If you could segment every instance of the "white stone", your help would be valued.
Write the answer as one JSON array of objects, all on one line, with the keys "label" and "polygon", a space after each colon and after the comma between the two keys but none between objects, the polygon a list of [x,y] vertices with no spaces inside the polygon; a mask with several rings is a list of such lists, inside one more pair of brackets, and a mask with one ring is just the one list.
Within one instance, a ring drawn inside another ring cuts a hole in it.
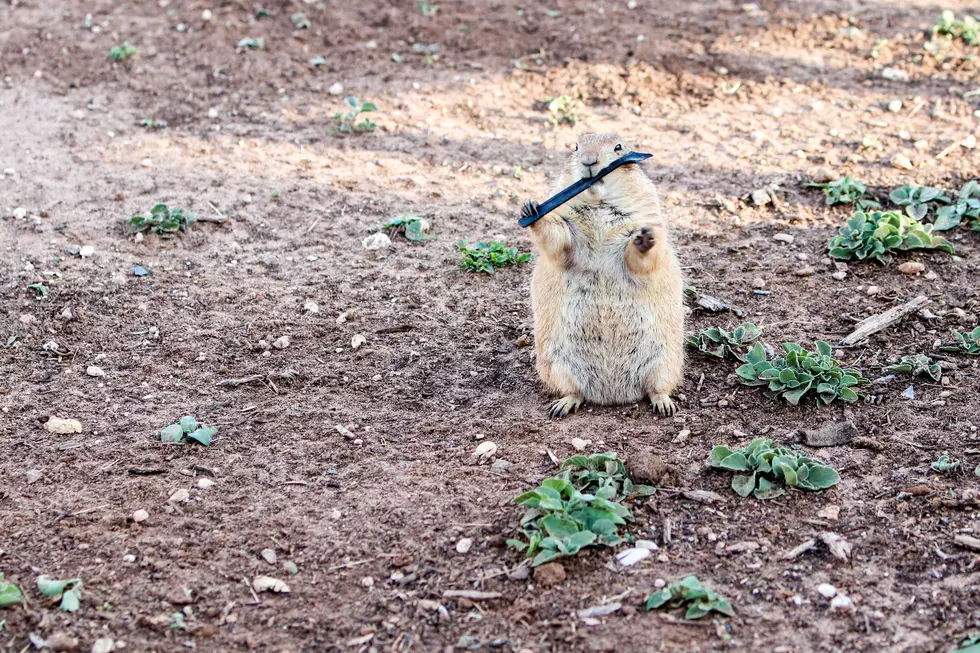
[{"label": "white stone", "polygon": [[461,538],[457,543],[455,548],[458,553],[463,554],[467,553],[471,548],[474,541],[470,538]]},{"label": "white stone", "polygon": [[149,516],[148,511],[140,509],[133,512],[132,517],[133,521],[137,523],[143,522],[148,520]]},{"label": "white stone", "polygon": [[105,373],[99,366],[91,365],[86,368],[86,375],[94,377],[104,377]]},{"label": "white stone", "polygon": [[336,82],[328,88],[328,93],[331,95],[338,96],[342,94],[344,90],[344,86],[340,82]]},{"label": "white stone", "polygon": [[837,590],[832,584],[824,583],[817,586],[816,590],[820,594],[826,598],[832,598],[837,595]]},{"label": "white stone", "polygon": [[382,232],[377,232],[370,235],[362,241],[362,246],[369,251],[375,251],[389,248],[392,244],[388,235]]}]

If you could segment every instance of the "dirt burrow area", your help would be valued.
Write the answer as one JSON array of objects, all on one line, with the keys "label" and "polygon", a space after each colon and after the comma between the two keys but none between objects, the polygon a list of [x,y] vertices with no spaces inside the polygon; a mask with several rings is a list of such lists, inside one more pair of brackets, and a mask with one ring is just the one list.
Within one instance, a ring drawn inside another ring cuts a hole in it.
[{"label": "dirt burrow area", "polygon": [[[676,418],[658,418],[644,405],[588,409],[564,421],[550,422],[533,367],[527,265],[478,276],[458,270],[457,239],[505,238],[526,251],[530,243],[515,223],[521,200],[545,198],[569,143],[582,131],[616,131],[654,155],[645,168],[662,188],[688,283],[739,308],[742,316],[691,311],[688,330],[753,320],[768,343],[838,341],[857,321],[921,294],[930,308],[838,355],[875,377],[894,355],[923,352],[977,321],[977,234],[953,235],[958,255],[912,253],[927,269],[916,277],[868,263],[839,268],[824,261],[827,241],[848,215],[804,184],[821,174],[855,175],[879,194],[908,181],[954,189],[979,173],[980,153],[964,146],[936,156],[976,132],[976,51],[956,42],[936,58],[925,49],[940,8],[926,3],[557,2],[548,8],[508,2],[366,3],[33,2],[21,0],[0,5],[0,513],[0,571],[26,591],[28,606],[0,611],[0,650],[22,651],[32,634],[63,650],[90,650],[100,638],[119,651],[338,650],[682,651],[728,649],[937,651],[951,648],[980,627],[977,553],[954,544],[956,535],[977,535],[977,366],[974,358],[947,356],[946,384],[914,380],[915,399],[903,399],[904,378],[877,389],[880,404],[793,408],[735,382],[730,364],[692,356]],[[634,505],[633,535],[658,542],[655,555],[628,569],[599,549],[563,561],[565,581],[507,575],[522,559],[503,545],[522,513],[510,500],[555,472],[548,453],[572,455],[571,438],[589,439],[588,451],[655,456],[664,488],[712,490],[724,498],[708,506],[667,490]],[[839,487],[762,502],[733,495],[726,475],[704,470],[712,444],[742,446],[757,436],[795,442],[801,430],[846,420],[858,425],[857,444],[808,451],[841,471]],[[676,613],[645,612],[642,602],[660,580],[673,581],[694,573],[734,603],[737,617],[686,624]],[[221,220],[199,223],[174,240],[126,237],[121,222],[161,201]],[[369,229],[402,212],[423,215],[435,226],[432,238],[374,253],[360,246]],[[82,608],[70,615],[43,601],[34,584],[39,574],[84,579]],[[161,444],[158,431],[188,413],[219,429],[211,447]],[[330,136],[347,94],[378,104],[374,132]],[[855,547],[847,564],[820,547],[790,561],[782,554],[825,531],[837,532]],[[565,95],[576,102],[577,125],[552,125],[542,100]],[[479,438],[496,443],[505,474],[470,461]],[[289,594],[253,593],[247,583],[262,574],[285,580]],[[57,436],[42,427],[52,414],[81,421],[82,433]],[[961,460],[964,474],[932,475],[928,464],[944,453]],[[826,582],[851,599],[854,608],[835,611],[816,588]],[[467,589],[502,594],[489,602],[444,597],[444,591]],[[620,610],[592,621],[575,612],[615,599]],[[106,53],[126,40],[140,50],[133,59],[112,64]],[[758,207],[748,194],[768,189],[774,202]],[[95,247],[85,259],[65,252],[72,245]],[[899,153],[911,159],[911,172],[891,164]],[[237,47],[242,39],[261,39],[264,49]],[[301,12],[312,26],[297,30],[291,17]],[[232,388],[221,381],[260,377]],[[752,293],[757,278],[771,294]],[[27,288],[45,283],[46,298]]]}]

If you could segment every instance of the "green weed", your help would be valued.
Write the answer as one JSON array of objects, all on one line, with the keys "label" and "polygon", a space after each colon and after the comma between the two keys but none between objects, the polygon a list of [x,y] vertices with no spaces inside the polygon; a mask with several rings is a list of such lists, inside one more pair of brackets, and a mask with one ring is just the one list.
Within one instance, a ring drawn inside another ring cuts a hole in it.
[{"label": "green weed", "polygon": [[959,469],[960,463],[951,459],[948,455],[942,455],[935,461],[931,463],[930,468],[934,471],[940,473],[947,473]]},{"label": "green weed", "polygon": [[816,341],[816,351],[810,351],[794,343],[785,343],[781,346],[786,354],[768,361],[766,351],[760,342],[746,355],[746,363],[735,370],[741,383],[751,386],[767,386],[773,392],[795,407],[806,395],[815,395],[817,405],[827,405],[838,399],[847,402],[857,401],[860,396],[855,387],[869,382],[857,368],[843,367],[833,358],[831,345],[824,341]]},{"label": "green weed", "polygon": [[415,215],[404,214],[392,218],[379,228],[371,230],[374,231],[387,231],[389,236],[392,237],[398,234],[404,234],[407,240],[417,242],[427,239],[430,226],[430,222],[421,216]]},{"label": "green weed", "polygon": [[951,332],[955,341],[954,343],[944,344],[939,347],[941,351],[964,353],[971,355],[980,355],[980,325],[969,332],[961,332],[954,330]]},{"label": "green weed", "polygon": [[613,452],[588,456],[582,455],[571,456],[562,463],[562,471],[556,476],[567,481],[582,492],[594,493],[607,486],[612,486],[615,490],[615,497],[617,501],[649,496],[655,493],[656,489],[645,485],[635,485],[627,475],[623,461],[619,459]]},{"label": "green weed", "polygon": [[37,585],[40,592],[46,597],[50,599],[54,599],[61,598],[60,606],[61,610],[68,612],[76,612],[80,607],[82,584],[82,579],[78,578],[67,580],[55,580],[43,575],[37,579]]},{"label": "green weed", "polygon": [[345,98],[345,102],[349,109],[348,111],[335,113],[332,118],[335,122],[335,126],[330,132],[331,135],[343,133],[356,133],[373,131],[376,127],[375,123],[365,117],[361,122],[356,122],[359,115],[363,113],[374,112],[378,110],[376,105],[371,102],[363,102],[352,96]]},{"label": "green weed", "polygon": [[980,41],[980,24],[975,17],[967,15],[961,19],[957,19],[954,12],[950,10],[944,10],[934,26],[933,31],[935,35],[943,36],[950,39],[961,39],[969,45],[977,45]]},{"label": "green weed", "polygon": [[192,416],[183,416],[179,422],[170,425],[161,430],[161,441],[175,443],[184,441],[191,442],[195,442],[206,446],[210,445],[213,437],[216,433],[216,428],[202,425]]},{"label": "green weed", "polygon": [[880,208],[880,204],[867,195],[867,188],[865,184],[852,178],[848,175],[841,179],[827,183],[815,184],[808,184],[808,186],[823,189],[826,205],[830,206],[838,204],[854,204],[856,209],[863,211],[875,208]]},{"label": "green weed", "polygon": [[955,199],[950,199],[948,204],[937,209],[933,227],[937,231],[949,230],[961,224],[964,219],[968,220],[971,229],[980,231],[980,184],[976,181],[971,180],[962,187]]},{"label": "green weed", "polygon": [[925,186],[919,186],[915,184],[907,184],[892,191],[889,195],[890,201],[897,206],[904,207],[905,213],[910,217],[921,222],[925,218],[930,209],[940,204],[948,204],[952,201],[947,194],[940,188]]},{"label": "green weed", "polygon": [[729,601],[725,599],[706,586],[695,576],[688,576],[679,582],[671,584],[648,597],[646,605],[647,610],[655,609],[663,607],[674,608],[688,606],[684,618],[690,620],[699,619],[713,611],[729,616],[734,616],[734,611]]},{"label": "green weed", "polygon": [[290,19],[294,26],[294,28],[298,30],[303,29],[308,29],[312,27],[312,23],[303,12],[291,14]]},{"label": "green weed", "polygon": [[431,18],[436,16],[441,8],[437,5],[426,2],[418,2],[416,6],[419,11],[423,16]]},{"label": "green weed", "polygon": [[885,373],[903,373],[910,374],[914,376],[928,376],[937,382],[941,380],[942,374],[942,367],[927,355],[917,355],[903,356],[898,364],[882,368]]},{"label": "green weed", "polygon": [[109,55],[110,59],[115,62],[122,62],[134,56],[138,53],[138,49],[125,41],[122,45],[111,48]]},{"label": "green weed", "polygon": [[751,343],[759,338],[761,334],[760,330],[752,322],[744,322],[730,333],[723,329],[716,327],[701,330],[694,336],[685,336],[685,344],[702,354],[722,358],[728,357],[744,362]]},{"label": "green weed", "polygon": [[743,498],[751,494],[758,499],[776,498],[786,493],[785,488],[776,484],[781,482],[786,486],[811,491],[823,490],[839,483],[840,477],[837,471],[793,450],[776,446],[774,441],[760,438],[755,440],[745,448],[733,450],[726,446],[714,446],[707,461],[712,468],[749,473],[733,477],[731,488]]},{"label": "green weed", "polygon": [[35,283],[27,286],[28,289],[34,291],[39,298],[44,298],[48,296],[49,292],[49,288],[45,284],[41,283]]},{"label": "green weed", "polygon": [[516,247],[508,246],[503,242],[495,241],[488,243],[480,241],[474,244],[468,244],[466,240],[461,239],[456,242],[461,255],[461,267],[465,270],[472,272],[480,272],[491,273],[496,269],[529,261],[532,254],[520,252]]},{"label": "green weed", "polygon": [[18,604],[24,603],[24,598],[20,589],[14,584],[5,580],[4,574],[0,573],[0,608],[7,607]]},{"label": "green weed", "polygon": [[932,225],[924,224],[909,216],[895,211],[866,213],[859,211],[839,229],[839,235],[831,240],[828,247],[830,256],[842,260],[850,260],[854,258],[859,260],[872,259],[884,265],[892,261],[894,252],[921,249],[935,249],[952,254],[954,250],[952,244],[941,236],[932,234],[933,229]]},{"label": "green weed", "polygon": [[124,226],[127,233],[132,234],[150,231],[157,233],[162,238],[173,238],[178,232],[186,230],[196,219],[196,214],[180,207],[169,208],[166,204],[160,203],[151,208],[148,215],[139,215],[133,216],[126,221]]},{"label": "green weed", "polygon": [[242,38],[237,44],[237,49],[262,50],[265,48],[265,39],[260,37],[261,38]]},{"label": "green weed", "polygon": [[549,113],[549,119],[552,124],[556,125],[566,124],[574,126],[578,121],[576,100],[571,97],[566,95],[562,95],[554,98],[549,98],[541,101]]}]

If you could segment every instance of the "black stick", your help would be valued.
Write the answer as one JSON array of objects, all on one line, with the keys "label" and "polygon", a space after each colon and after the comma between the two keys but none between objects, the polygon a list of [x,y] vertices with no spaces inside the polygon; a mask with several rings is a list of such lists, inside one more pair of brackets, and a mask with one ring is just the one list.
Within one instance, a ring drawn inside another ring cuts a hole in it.
[{"label": "black stick", "polygon": [[651,158],[651,154],[636,152],[631,152],[614,161],[600,171],[594,177],[581,179],[549,198],[539,205],[532,201],[526,202],[522,207],[519,223],[521,227],[528,227],[542,217],[586,190],[595,183],[622,165],[629,163],[635,163]]}]

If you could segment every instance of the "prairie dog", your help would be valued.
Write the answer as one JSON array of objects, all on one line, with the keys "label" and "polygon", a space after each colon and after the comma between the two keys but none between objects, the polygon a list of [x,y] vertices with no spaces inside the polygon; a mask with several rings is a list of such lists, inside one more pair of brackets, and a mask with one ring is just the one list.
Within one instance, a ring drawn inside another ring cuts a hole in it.
[{"label": "prairie dog", "polygon": [[[546,390],[560,397],[550,405],[549,414],[557,419],[577,410],[585,402],[605,405],[632,403],[648,395],[655,410],[670,416],[676,411],[670,395],[683,380],[683,287],[681,270],[666,227],[661,200],[651,179],[635,164],[626,164],[530,226],[530,235],[537,252],[531,287],[536,349],[536,367]],[[582,134],[554,188],[554,193],[583,178],[588,178],[631,150],[614,134]]]}]

